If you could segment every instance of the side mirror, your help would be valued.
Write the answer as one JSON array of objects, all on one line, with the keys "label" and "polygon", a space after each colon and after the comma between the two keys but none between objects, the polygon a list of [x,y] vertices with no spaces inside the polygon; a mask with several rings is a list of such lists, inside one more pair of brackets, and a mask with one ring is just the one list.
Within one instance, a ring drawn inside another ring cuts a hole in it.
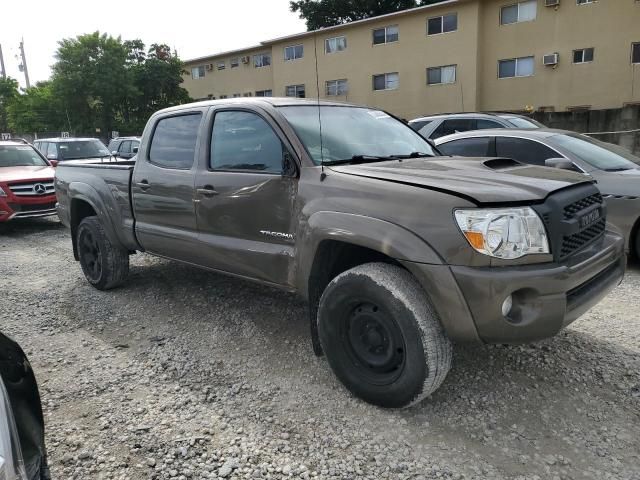
[{"label": "side mirror", "polygon": [[567,170],[574,170],[573,162],[565,158],[550,158],[545,161],[545,166],[555,168]]},{"label": "side mirror", "polygon": [[50,159],[49,162],[52,167],[55,168],[58,166],[58,161],[54,159]]},{"label": "side mirror", "polygon": [[288,177],[294,177],[297,172],[296,163],[292,155],[286,150],[284,150],[283,155],[283,170],[282,175]]},{"label": "side mirror", "polygon": [[118,152],[115,150],[111,152],[111,155],[115,157],[119,156],[118,155]]},{"label": "side mirror", "polygon": [[57,154],[53,153],[49,154],[47,156],[48,161],[49,160],[57,160]]},{"label": "side mirror", "polygon": [[139,147],[133,147],[132,152],[133,154],[137,154],[139,150]]}]

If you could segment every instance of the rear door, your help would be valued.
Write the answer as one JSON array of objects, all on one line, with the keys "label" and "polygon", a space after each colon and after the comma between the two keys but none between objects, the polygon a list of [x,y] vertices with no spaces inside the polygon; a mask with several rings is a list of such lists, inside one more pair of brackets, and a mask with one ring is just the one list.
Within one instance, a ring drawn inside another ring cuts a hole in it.
[{"label": "rear door", "polygon": [[195,263],[198,256],[198,244],[194,200],[194,180],[195,164],[205,109],[194,109],[159,117],[155,120],[150,133],[145,140],[141,154],[134,170],[131,186],[137,238],[146,251],[162,256]]},{"label": "rear door", "polygon": [[278,126],[270,116],[258,109],[220,107],[212,111],[207,131],[209,148],[205,155],[201,155],[201,163],[196,178],[196,207],[199,237],[204,247],[201,261],[208,267],[279,285],[291,285],[289,275],[294,257],[294,206],[297,190],[297,166],[286,138]]}]

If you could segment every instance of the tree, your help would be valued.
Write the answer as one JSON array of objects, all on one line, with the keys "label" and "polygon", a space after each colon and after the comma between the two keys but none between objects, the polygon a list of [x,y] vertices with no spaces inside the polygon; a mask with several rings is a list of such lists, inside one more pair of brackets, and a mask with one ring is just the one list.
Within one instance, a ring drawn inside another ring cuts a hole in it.
[{"label": "tree", "polygon": [[299,12],[301,18],[306,20],[307,30],[314,30],[395,12],[413,8],[419,5],[438,3],[445,0],[423,0],[419,1],[413,0],[299,0],[290,2],[290,8],[292,12]]},{"label": "tree", "polygon": [[16,95],[8,106],[7,111],[10,130],[17,133],[52,132],[64,130],[67,122],[64,109],[54,96],[50,82],[39,82],[34,86],[26,90],[24,94]]},{"label": "tree", "polygon": [[19,94],[18,83],[15,79],[9,77],[5,79],[0,78],[0,132],[9,132],[8,117],[8,110],[9,106]]}]

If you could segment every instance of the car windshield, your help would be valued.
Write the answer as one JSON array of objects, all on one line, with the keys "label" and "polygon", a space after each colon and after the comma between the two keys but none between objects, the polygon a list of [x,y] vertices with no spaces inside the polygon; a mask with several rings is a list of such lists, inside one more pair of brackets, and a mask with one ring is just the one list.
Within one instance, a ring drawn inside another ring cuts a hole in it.
[{"label": "car windshield", "polygon": [[44,166],[48,165],[33,147],[28,145],[0,145],[0,167],[33,166]]},{"label": "car windshield", "polygon": [[437,154],[427,141],[402,122],[379,110],[355,107],[305,105],[280,107],[280,110],[295,131],[316,164],[346,161],[356,158],[361,161],[373,161],[402,156],[433,156]]},{"label": "car windshield", "polygon": [[545,127],[538,122],[534,120],[525,118],[517,117],[504,116],[500,117],[508,121],[516,127],[524,129],[535,129]]},{"label": "car windshield", "polygon": [[91,140],[84,140],[64,142],[58,142],[58,150],[61,160],[68,160],[94,158],[99,158],[111,155],[108,150],[101,141],[95,139]]},{"label": "car windshield", "polygon": [[571,154],[575,156],[597,169],[607,171],[619,171],[637,168],[640,164],[640,158],[621,147],[599,141],[583,135],[555,135],[549,139],[551,144],[565,149]]}]

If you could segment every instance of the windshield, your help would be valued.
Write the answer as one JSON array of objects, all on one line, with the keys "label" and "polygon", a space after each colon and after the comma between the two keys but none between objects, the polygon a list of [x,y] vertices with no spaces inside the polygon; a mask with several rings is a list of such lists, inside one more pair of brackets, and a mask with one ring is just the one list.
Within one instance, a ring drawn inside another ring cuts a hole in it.
[{"label": "windshield", "polygon": [[46,166],[48,164],[38,153],[34,148],[28,145],[19,146],[13,145],[4,145],[0,147],[0,167],[32,166]]},{"label": "windshield", "polygon": [[600,170],[611,171],[619,171],[632,169],[638,167],[640,163],[640,159],[623,148],[618,146],[598,141],[586,136],[580,135],[557,135],[550,138],[550,143],[565,149],[571,154],[577,157],[593,167]]},{"label": "windshield", "polygon": [[545,127],[537,121],[531,119],[516,117],[503,116],[502,118],[508,121],[516,127],[524,129],[533,129]]},{"label": "windshield", "polygon": [[[434,150],[427,141],[406,125],[381,111],[357,107],[327,106],[318,106],[308,105],[279,107],[282,113],[291,125],[316,164],[351,159],[355,157],[378,157],[401,156],[416,154],[436,155]],[[321,117],[322,135],[321,140],[319,119]]]},{"label": "windshield", "polygon": [[61,160],[67,160],[105,157],[110,155],[109,151],[100,140],[92,139],[94,140],[71,141],[58,143],[58,151]]}]

